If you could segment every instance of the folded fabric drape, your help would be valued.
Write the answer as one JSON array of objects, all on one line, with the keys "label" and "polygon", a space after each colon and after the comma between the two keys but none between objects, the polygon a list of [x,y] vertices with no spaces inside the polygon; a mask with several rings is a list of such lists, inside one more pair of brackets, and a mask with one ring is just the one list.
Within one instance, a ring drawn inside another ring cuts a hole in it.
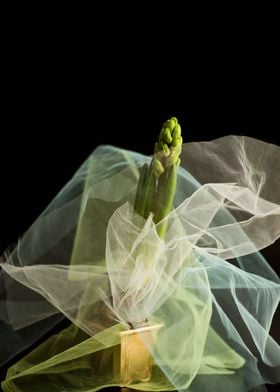
[{"label": "folded fabric drape", "polygon": [[128,387],[140,390],[187,390],[191,392],[246,391],[264,384],[280,382],[280,347],[269,334],[272,318],[279,302],[280,292],[280,280],[259,251],[275,242],[280,236],[280,147],[247,137],[229,136],[209,142],[183,144],[174,207],[166,218],[168,225],[164,240],[159,237],[151,215],[145,220],[134,211],[133,205],[140,167],[152,158],[137,153],[110,146],[102,146],[96,149],[15,246],[2,256],[0,266],[1,295],[0,299],[1,353],[0,359],[2,363],[33,343],[65,316],[73,323],[68,328],[47,340],[10,368],[2,385],[3,391],[96,391],[107,386],[121,385],[119,375],[114,371],[115,349],[120,343],[120,332],[131,327],[138,328],[143,320],[152,325],[158,323],[162,324],[152,346],[148,346],[153,360],[153,371],[149,381],[132,383]]}]

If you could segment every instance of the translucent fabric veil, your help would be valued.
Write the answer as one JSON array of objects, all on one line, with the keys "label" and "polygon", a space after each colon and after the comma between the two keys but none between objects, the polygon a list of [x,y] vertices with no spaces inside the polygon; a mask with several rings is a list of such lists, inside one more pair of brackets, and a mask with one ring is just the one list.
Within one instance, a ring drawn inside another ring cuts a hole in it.
[{"label": "translucent fabric veil", "polygon": [[248,137],[227,136],[211,142],[190,143],[183,145],[182,164],[178,171],[178,181],[174,208],[167,217],[168,227],[165,240],[160,239],[151,215],[146,221],[134,212],[133,205],[140,166],[151,158],[136,153],[109,146],[102,146],[95,150],[70,181],[24,235],[13,250],[5,254],[1,260],[1,288],[5,302],[1,301],[0,316],[4,330],[2,348],[8,357],[28,346],[64,316],[73,321],[69,327],[46,341],[9,369],[6,379],[2,384],[4,391],[95,391],[107,386],[120,385],[119,375],[114,371],[114,349],[120,342],[119,331],[126,329],[129,324],[136,328],[143,319],[152,324],[159,322],[164,325],[157,333],[154,346],[150,347],[153,359],[153,371],[150,381],[134,383],[128,387],[140,390],[187,390],[191,392],[248,391],[253,388],[259,391],[266,389],[260,385],[280,382],[280,347],[269,334],[273,315],[279,302],[280,280],[258,251],[273,243],[280,235],[280,148]]}]

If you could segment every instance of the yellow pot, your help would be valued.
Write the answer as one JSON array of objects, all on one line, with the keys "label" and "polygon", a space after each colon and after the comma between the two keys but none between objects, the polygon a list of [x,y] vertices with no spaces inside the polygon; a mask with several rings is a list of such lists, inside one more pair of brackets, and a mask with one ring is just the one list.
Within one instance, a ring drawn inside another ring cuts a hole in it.
[{"label": "yellow pot", "polygon": [[154,324],[156,325],[146,326],[140,328],[128,330],[120,332],[121,342],[120,347],[116,350],[115,365],[115,371],[120,375],[120,383],[123,385],[128,385],[134,382],[146,382],[150,380],[152,375],[152,358],[150,351],[155,342],[156,334],[159,329],[164,325],[160,324]]}]

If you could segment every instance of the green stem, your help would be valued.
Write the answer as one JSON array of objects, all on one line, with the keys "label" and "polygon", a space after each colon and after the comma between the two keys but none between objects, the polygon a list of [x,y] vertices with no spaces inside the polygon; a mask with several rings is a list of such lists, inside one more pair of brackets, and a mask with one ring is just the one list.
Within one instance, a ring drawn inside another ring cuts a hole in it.
[{"label": "green stem", "polygon": [[156,186],[156,178],[154,172],[154,160],[151,161],[149,168],[146,182],[145,189],[144,203],[145,203],[143,216],[146,220],[152,211],[152,205],[154,197]]},{"label": "green stem", "polygon": [[157,231],[160,238],[164,240],[167,231],[168,223],[167,219],[164,219],[170,212],[172,208],[174,198],[176,190],[177,178],[177,167],[173,164],[168,172],[164,182],[162,191],[161,195],[162,197],[162,201],[158,212],[155,218],[155,223],[161,222],[157,227]]},{"label": "green stem", "polygon": [[136,195],[134,204],[134,208],[137,213],[142,216],[143,204],[143,192],[146,179],[148,170],[148,165],[146,162],[141,169],[140,175],[137,186]]}]

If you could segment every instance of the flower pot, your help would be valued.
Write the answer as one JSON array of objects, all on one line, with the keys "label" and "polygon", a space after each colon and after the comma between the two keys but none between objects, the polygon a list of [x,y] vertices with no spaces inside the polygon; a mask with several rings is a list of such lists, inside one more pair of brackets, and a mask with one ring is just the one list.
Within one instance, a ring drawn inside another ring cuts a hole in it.
[{"label": "flower pot", "polygon": [[139,328],[120,332],[121,343],[115,353],[115,370],[119,375],[121,385],[128,385],[134,382],[146,382],[150,380],[152,375],[152,357],[150,351],[155,342],[157,332],[164,324],[154,324],[156,325],[146,326]]}]

